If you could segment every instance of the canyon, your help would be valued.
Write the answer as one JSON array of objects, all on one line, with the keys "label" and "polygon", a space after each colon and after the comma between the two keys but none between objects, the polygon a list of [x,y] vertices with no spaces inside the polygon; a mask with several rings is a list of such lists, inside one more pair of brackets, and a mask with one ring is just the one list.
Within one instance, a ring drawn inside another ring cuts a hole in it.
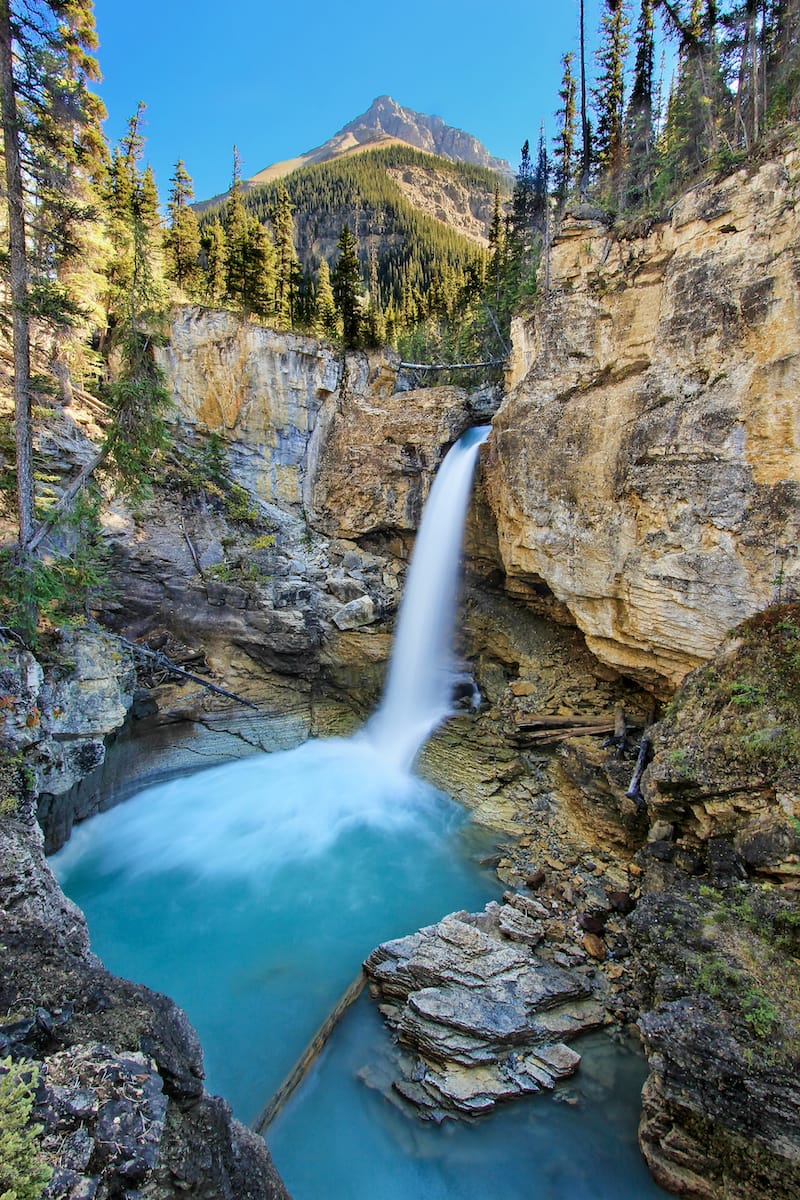
[{"label": "canyon", "polygon": [[[77,1008],[33,1047],[42,1062],[68,1052],[97,1067],[96,1043],[121,1058],[148,1048],[144,1074],[158,1074],[168,1098],[156,1195],[177,1194],[204,1124],[214,1124],[213,1170],[197,1195],[281,1195],[263,1153],[202,1088],[199,1053],[175,1009],[105,975],[90,954],[81,918],[57,892],[31,815],[34,792],[50,850],[109,797],[105,742],[124,722],[143,778],[165,746],[172,767],[353,728],[371,708],[380,688],[411,545],[433,477],[448,447],[467,427],[490,420],[466,535],[466,584],[459,651],[482,699],[477,713],[460,710],[423,751],[419,769],[504,836],[497,874],[527,907],[547,901],[546,951],[557,965],[596,971],[605,1020],[639,1024],[650,1068],[640,1138],[658,1182],[681,1194],[718,1198],[794,1195],[800,1175],[796,915],[800,860],[800,790],[788,735],[797,701],[796,677],[777,678],[775,663],[796,655],[800,514],[800,237],[797,224],[800,153],[793,142],[754,167],[695,186],[653,227],[612,228],[604,214],[581,206],[566,217],[552,248],[549,295],[517,323],[505,389],[416,388],[392,353],[339,353],[324,343],[197,307],[178,308],[159,359],[172,395],[175,451],[152,498],[135,507],[111,501],[104,517],[116,592],[97,611],[110,634],[80,635],[62,649],[60,677],[12,648],[4,667],[1,744],[34,771],[20,815],[4,819],[3,942],[15,955],[5,1007],[30,994],[47,1014],[77,993]],[[156,671],[134,682],[132,652],[112,634],[157,646],[260,707],[256,717]],[[639,796],[628,787],[645,729],[654,749]],[[221,489],[209,464],[209,444],[232,484]],[[113,1020],[95,999],[99,990],[122,1001]],[[588,725],[605,720],[616,740],[606,747]],[[759,627],[757,614],[775,601],[775,620]],[[76,420],[64,410],[64,444]]]}]

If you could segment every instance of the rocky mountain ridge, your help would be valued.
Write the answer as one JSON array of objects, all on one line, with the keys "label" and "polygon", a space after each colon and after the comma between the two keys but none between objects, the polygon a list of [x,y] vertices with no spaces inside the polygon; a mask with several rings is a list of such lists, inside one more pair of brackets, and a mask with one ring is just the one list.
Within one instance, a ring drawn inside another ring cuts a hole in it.
[{"label": "rocky mountain ridge", "polygon": [[248,185],[255,186],[280,178],[304,166],[333,160],[367,149],[396,144],[406,145],[447,159],[487,167],[510,178],[511,170],[507,162],[491,155],[478,139],[462,130],[447,125],[441,117],[422,114],[400,105],[390,96],[384,95],[375,99],[366,111],[352,120],[323,144],[296,157],[264,168],[246,181]]}]

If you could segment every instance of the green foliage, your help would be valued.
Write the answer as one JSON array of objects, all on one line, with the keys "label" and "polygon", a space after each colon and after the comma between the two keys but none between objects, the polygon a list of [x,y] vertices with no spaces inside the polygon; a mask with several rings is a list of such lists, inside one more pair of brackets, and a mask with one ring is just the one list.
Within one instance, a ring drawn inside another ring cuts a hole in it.
[{"label": "green foliage", "polygon": [[96,488],[87,486],[79,493],[70,509],[61,514],[51,536],[59,540],[63,548],[57,553],[52,551],[44,558],[22,556],[14,549],[0,550],[0,622],[18,631],[29,645],[36,646],[40,623],[59,625],[83,624],[90,601],[104,594],[108,573],[108,551],[103,539],[99,519],[101,496]]},{"label": "green foliage", "polygon": [[0,1062],[0,1200],[39,1200],[53,1170],[44,1160],[40,1146],[42,1127],[30,1123],[38,1080],[38,1069],[35,1064],[27,1062],[14,1063],[9,1057]]},{"label": "green foliage", "polygon": [[230,520],[247,524],[253,524],[260,520],[261,515],[259,510],[253,503],[250,493],[244,488],[237,484],[231,484],[225,499],[226,514]]},{"label": "green foliage", "polygon": [[[334,162],[315,164],[294,172],[284,180],[252,188],[243,197],[245,209],[269,225],[277,208],[281,189],[285,188],[294,211],[296,243],[302,267],[316,271],[320,251],[315,248],[324,234],[332,245],[346,224],[357,238],[361,271],[368,275],[369,231],[390,229],[393,237],[384,239],[378,254],[378,276],[381,293],[386,303],[401,306],[405,286],[424,297],[438,276],[447,271],[467,272],[482,262],[483,253],[473,242],[413,207],[390,172],[413,166],[449,174],[491,197],[498,177],[487,169],[440,159],[410,148],[398,146],[349,156]],[[200,220],[204,231],[222,206],[209,206]]]},{"label": "green foliage", "polygon": [[339,254],[331,279],[333,294],[342,325],[342,334],[343,344],[346,349],[358,348],[361,344],[363,319],[362,301],[363,288],[355,238],[349,227],[345,224],[337,243]]},{"label": "green foliage", "polygon": [[169,226],[164,238],[167,261],[166,270],[167,277],[173,280],[181,290],[191,297],[198,294],[200,282],[200,233],[196,214],[189,204],[193,198],[192,181],[182,160],[178,160],[172,180],[172,185],[168,202]]},{"label": "green foliage", "polygon": [[775,1006],[763,992],[756,988],[748,988],[741,997],[741,1006],[743,1019],[757,1037],[763,1039],[769,1037],[778,1022],[778,1012]]},{"label": "green foliage", "polygon": [[[30,793],[35,785],[35,775],[31,767],[26,763],[23,754],[20,752],[12,755],[6,754],[0,756],[0,816],[10,816],[16,813],[23,798]],[[7,707],[14,702],[14,697],[0,696],[0,709]]]},{"label": "green foliage", "polygon": [[134,499],[149,494],[156,468],[169,441],[165,417],[170,401],[162,373],[155,363],[151,337],[133,328],[124,328],[118,341],[120,368],[118,377],[106,387],[104,397],[114,416],[106,442],[110,462],[115,470],[115,480],[120,491]]}]

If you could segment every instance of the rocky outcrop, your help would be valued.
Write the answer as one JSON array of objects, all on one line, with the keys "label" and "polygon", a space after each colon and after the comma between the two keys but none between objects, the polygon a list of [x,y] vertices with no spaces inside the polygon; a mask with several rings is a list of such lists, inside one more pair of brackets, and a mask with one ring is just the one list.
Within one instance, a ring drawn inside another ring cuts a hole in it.
[{"label": "rocky outcrop", "polygon": [[264,500],[300,505],[308,444],[323,402],[338,390],[343,365],[333,348],[308,337],[272,330],[237,317],[234,313],[196,308],[179,309],[173,318],[168,345],[158,353],[159,363],[164,370],[177,416],[183,421],[219,435],[228,448],[233,476],[240,484]]},{"label": "rocky outcrop", "polygon": [[641,856],[643,894],[629,922],[640,1024],[651,1071],[644,1093],[640,1143],[656,1179],[674,1192],[717,1200],[795,1196],[800,1188],[800,973],[798,962],[800,871],[800,688],[798,684],[800,605],[771,608],[740,627],[711,663],[688,676],[665,719],[654,728],[655,757],[645,776],[644,789],[652,828]]},{"label": "rocky outcrop", "polygon": [[610,229],[588,212],[567,217],[552,250],[550,293],[532,320],[517,325],[510,392],[495,419],[485,478],[497,522],[500,553],[508,578],[546,585],[570,610],[597,657],[666,696],[688,670],[709,658],[726,630],[771,600],[776,576],[797,583],[800,571],[796,548],[800,531],[800,451],[796,399],[800,375],[800,304],[797,287],[800,241],[796,216],[800,153],[791,147],[783,157],[694,188],[676,203],[670,219],[646,231]]},{"label": "rocky outcrop", "polygon": [[28,807],[15,816],[0,818],[0,936],[4,948],[0,998],[0,1032],[4,1051],[39,1064],[41,1084],[35,1111],[44,1127],[43,1149],[55,1172],[46,1195],[60,1199],[131,1194],[126,1189],[144,1186],[149,1196],[167,1198],[188,1194],[211,1199],[281,1200],[287,1195],[273,1167],[265,1144],[233,1119],[227,1103],[204,1092],[202,1054],[196,1036],[182,1012],[166,997],[110,975],[90,951],[84,917],[62,894],[44,859],[41,832]]},{"label": "rocky outcrop", "polygon": [[64,628],[51,645],[46,669],[31,653],[12,643],[4,647],[0,679],[0,751],[2,755],[0,807],[12,812],[20,795],[38,795],[44,824],[49,825],[51,849],[67,840],[74,819],[95,810],[74,805],[73,794],[83,778],[100,767],[105,760],[107,737],[121,727],[132,704],[136,676],[130,655],[114,638],[103,633],[75,632]]},{"label": "rocky outcrop", "polygon": [[441,117],[421,114],[400,105],[389,96],[383,95],[375,99],[368,110],[351,121],[325,143],[293,159],[264,168],[246,183],[253,185],[267,182],[307,165],[334,160],[346,154],[399,143],[452,160],[488,167],[511,177],[511,169],[506,161],[493,157],[474,136],[446,124]]},{"label": "rocky outcrop", "polygon": [[45,1195],[57,1199],[132,1195],[141,1185],[149,1196],[167,1199],[189,1193],[203,1199],[281,1200],[287,1195],[275,1172],[264,1143],[233,1119],[227,1103],[204,1092],[201,1047],[185,1016],[168,998],[109,974],[91,951],[84,916],[62,893],[44,858],[44,836],[35,816],[34,796],[41,791],[41,816],[55,845],[67,837],[74,817],[87,815],[71,802],[81,778],[99,767],[105,756],[105,738],[122,724],[132,700],[133,674],[130,657],[112,637],[84,632],[65,632],[49,649],[49,665],[44,668],[30,652],[6,644],[1,670],[0,739],[0,941],[3,951],[0,985],[0,1058],[26,1059],[40,1067],[35,1115],[42,1127],[42,1150],[54,1173]]},{"label": "rocky outcrop", "polygon": [[603,1025],[606,1011],[592,996],[590,981],[580,968],[568,971],[537,956],[534,948],[545,936],[543,923],[552,914],[538,900],[513,894],[503,906],[492,902],[482,914],[455,913],[415,934],[377,947],[363,964],[375,994],[382,1000],[381,1011],[409,1055],[400,1060],[402,1076],[394,1081],[394,1089],[427,1119],[441,1120],[447,1114],[476,1115],[490,1110],[497,1102],[555,1087],[556,1080],[575,1073],[581,1057],[562,1042]]}]

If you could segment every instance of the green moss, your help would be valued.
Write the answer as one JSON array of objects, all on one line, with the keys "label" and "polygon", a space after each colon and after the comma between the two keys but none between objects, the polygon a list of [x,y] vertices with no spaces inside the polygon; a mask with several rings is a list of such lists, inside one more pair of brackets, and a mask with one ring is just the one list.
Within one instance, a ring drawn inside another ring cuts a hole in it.
[{"label": "green moss", "polygon": [[35,779],[32,769],[26,764],[22,754],[18,753],[13,755],[0,755],[0,816],[13,816],[18,810],[21,802],[28,795],[35,785]]},{"label": "green moss", "polygon": [[38,1070],[34,1063],[23,1062],[15,1063],[9,1058],[0,1061],[0,1200],[38,1200],[53,1172],[42,1156],[40,1145],[41,1127],[30,1122],[38,1079]]}]

